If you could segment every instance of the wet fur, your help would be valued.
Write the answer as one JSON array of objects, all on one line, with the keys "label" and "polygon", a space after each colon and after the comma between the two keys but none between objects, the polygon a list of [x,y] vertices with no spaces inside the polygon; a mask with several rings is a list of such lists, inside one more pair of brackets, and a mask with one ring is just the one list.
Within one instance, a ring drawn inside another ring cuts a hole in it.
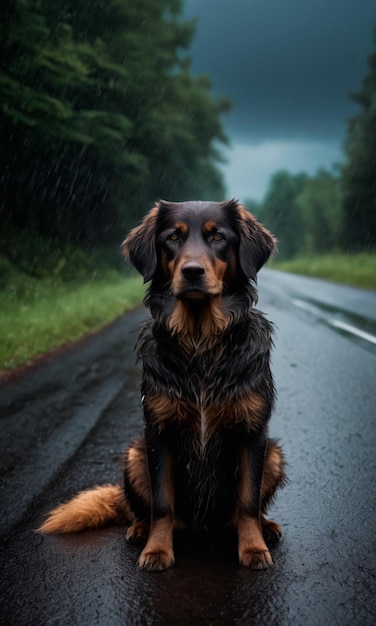
[{"label": "wet fur", "polygon": [[144,435],[126,450],[124,460],[124,492],[117,486],[98,487],[83,493],[52,511],[40,530],[44,532],[72,532],[101,525],[107,521],[125,518],[131,523],[126,536],[129,541],[147,540],[138,562],[141,568],[152,570],[166,569],[174,564],[173,532],[176,527],[189,526],[199,529],[208,529],[230,523],[236,527],[239,539],[239,563],[255,569],[263,569],[273,563],[265,541],[280,538],[281,530],[277,523],[264,517],[277,489],[285,483],[284,459],[280,446],[266,435],[275,397],[270,362],[272,326],[254,306],[257,299],[256,275],[275,247],[275,239],[254,217],[235,201],[221,203],[207,202],[172,203],[161,201],[129,235],[123,245],[124,253],[150,284],[144,300],[152,315],[142,328],[137,345],[137,353],[143,365],[141,388],[145,422]]}]

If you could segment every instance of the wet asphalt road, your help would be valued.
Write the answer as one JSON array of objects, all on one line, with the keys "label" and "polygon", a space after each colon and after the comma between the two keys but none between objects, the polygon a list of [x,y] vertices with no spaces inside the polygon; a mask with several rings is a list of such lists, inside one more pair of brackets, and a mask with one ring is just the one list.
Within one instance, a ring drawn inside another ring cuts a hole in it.
[{"label": "wet asphalt road", "polygon": [[122,525],[65,537],[43,536],[34,533],[48,509],[78,491],[95,483],[121,481],[120,460],[123,447],[141,431],[142,421],[138,390],[139,375],[133,351],[138,325],[145,315],[143,308],[135,310],[89,341],[32,370],[19,379],[0,388],[0,458],[1,538],[0,623],[10,625],[191,625],[374,625],[376,621],[375,486],[376,444],[376,294],[269,271],[260,273],[260,307],[276,325],[276,347],[272,356],[279,401],[269,431],[282,441],[289,464],[289,484],[278,496],[270,514],[283,525],[283,540],[271,549],[275,566],[266,572],[251,572],[237,564],[235,537],[226,533],[207,537],[177,536],[175,568],[158,574],[138,571],[136,563],[140,548],[126,544]]}]

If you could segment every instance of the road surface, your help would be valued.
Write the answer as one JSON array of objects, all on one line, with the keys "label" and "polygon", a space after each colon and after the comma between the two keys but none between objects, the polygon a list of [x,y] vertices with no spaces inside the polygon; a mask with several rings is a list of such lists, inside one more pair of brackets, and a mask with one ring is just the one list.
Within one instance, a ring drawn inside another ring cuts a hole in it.
[{"label": "road surface", "polygon": [[282,441],[289,464],[289,484],[280,492],[270,514],[283,525],[283,540],[271,549],[275,566],[266,572],[254,572],[238,566],[234,536],[226,534],[205,537],[177,536],[175,568],[159,574],[138,571],[136,564],[140,548],[126,544],[124,524],[61,538],[33,533],[48,509],[94,483],[118,482],[121,478],[120,461],[123,447],[141,432],[142,422],[138,389],[139,377],[133,350],[138,326],[146,312],[141,308],[131,312],[99,334],[0,387],[0,456],[1,540],[0,623],[13,626],[34,625],[189,625],[193,624],[218,625],[374,625],[376,621],[375,579],[376,353],[376,294],[264,269],[260,277],[260,307],[277,326],[273,365],[278,392],[277,408],[271,422],[271,434]]}]

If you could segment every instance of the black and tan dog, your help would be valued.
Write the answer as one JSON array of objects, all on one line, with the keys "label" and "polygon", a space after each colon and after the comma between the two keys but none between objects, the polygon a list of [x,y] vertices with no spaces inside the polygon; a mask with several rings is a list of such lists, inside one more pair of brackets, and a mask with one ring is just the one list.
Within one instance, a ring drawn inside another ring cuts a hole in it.
[{"label": "black and tan dog", "polygon": [[148,570],[161,570],[174,565],[173,530],[178,527],[210,528],[232,523],[237,529],[239,562],[253,569],[263,569],[273,563],[265,541],[280,538],[281,530],[277,523],[265,518],[266,507],[285,480],[284,461],[280,447],[267,436],[267,427],[275,399],[272,375],[270,369],[271,325],[253,305],[256,300],[255,276],[276,246],[273,236],[237,202],[195,202],[173,203],[161,201],[145,218],[141,225],[133,229],[123,244],[124,252],[147,282],[151,281],[145,300],[152,314],[138,337],[137,351],[143,365],[142,396],[145,423],[144,436],[126,450],[124,464],[124,492],[120,486],[104,485],[78,494],[74,499],[52,511],[40,530],[44,532],[73,532],[102,525],[110,520],[125,518],[132,523],[127,532],[127,540],[147,539],[139,560],[139,566]]}]

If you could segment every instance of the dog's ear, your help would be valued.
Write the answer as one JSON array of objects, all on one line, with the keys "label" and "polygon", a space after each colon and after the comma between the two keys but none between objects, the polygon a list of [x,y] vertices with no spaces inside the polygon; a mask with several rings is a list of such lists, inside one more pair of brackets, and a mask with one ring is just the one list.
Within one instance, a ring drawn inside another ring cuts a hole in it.
[{"label": "dog's ear", "polygon": [[156,206],[146,216],[140,225],[132,229],[121,246],[125,258],[131,261],[134,266],[142,275],[145,283],[152,279],[157,267],[156,240],[155,242],[157,220],[159,208]]},{"label": "dog's ear", "polygon": [[253,215],[246,210],[244,206],[238,204],[237,209],[239,219],[240,240],[239,253],[239,260],[241,269],[247,277],[255,280],[257,273],[266,262],[271,254],[276,248],[277,241],[269,231],[261,224],[256,219]]}]

